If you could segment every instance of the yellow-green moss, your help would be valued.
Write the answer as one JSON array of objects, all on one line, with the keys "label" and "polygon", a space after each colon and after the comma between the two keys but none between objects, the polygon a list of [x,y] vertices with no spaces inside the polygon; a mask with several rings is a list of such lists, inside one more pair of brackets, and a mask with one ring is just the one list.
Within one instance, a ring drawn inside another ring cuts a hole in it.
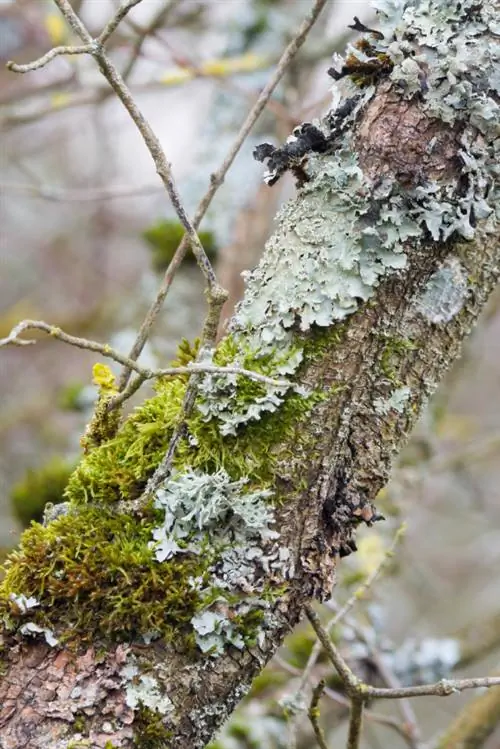
[{"label": "yellow-green moss", "polygon": [[133,726],[134,730],[134,746],[137,749],[165,749],[170,746],[169,742],[173,734],[171,730],[166,729],[163,722],[164,718],[161,714],[141,705],[136,712]]},{"label": "yellow-green moss", "polygon": [[380,360],[380,366],[382,371],[386,378],[399,387],[402,383],[398,376],[398,370],[402,359],[404,359],[407,352],[415,349],[415,344],[410,340],[405,338],[389,337],[383,337],[383,348]]},{"label": "yellow-green moss", "polygon": [[15,629],[27,619],[11,599],[10,594],[36,598],[40,605],[29,610],[29,620],[53,630],[63,641],[77,634],[80,640],[91,639],[97,634],[119,640],[155,631],[169,641],[177,631],[184,629],[202,602],[200,593],[187,583],[190,578],[204,576],[212,560],[208,548],[201,555],[183,554],[164,564],[158,562],[149,546],[155,518],[140,520],[132,516],[111,514],[103,508],[88,507],[58,518],[46,527],[34,524],[24,532],[19,549],[12,553],[5,565],[5,578],[0,584],[0,616],[8,628]]},{"label": "yellow-green moss", "polygon": [[[68,499],[79,504],[88,502],[111,503],[121,500],[138,498],[147,481],[165,454],[179,417],[187,382],[177,378],[168,378],[157,383],[155,396],[148,400],[129,417],[113,439],[93,449],[83,459],[70,480],[66,494]],[[255,485],[263,488],[271,482],[277,460],[292,457],[300,436],[299,424],[309,413],[312,406],[324,396],[313,394],[305,397],[292,392],[286,395],[280,409],[273,413],[264,413],[260,420],[245,424],[236,436],[221,436],[217,420],[204,421],[202,415],[196,411],[188,420],[189,440],[180,441],[173,467],[181,471],[185,466],[211,473],[224,468],[234,481],[246,476]],[[238,386],[238,396],[243,403],[255,397],[262,385],[241,376]],[[280,449],[279,455],[272,448],[283,442],[289,442],[289,447]]]},{"label": "yellow-green moss", "polygon": [[[45,527],[34,523],[23,535],[20,547],[5,563],[5,578],[0,585],[0,615],[9,629],[15,630],[27,620],[9,596],[34,597],[40,604],[29,611],[29,619],[67,641],[77,634],[79,642],[99,636],[119,640],[154,632],[169,642],[174,637],[187,648],[194,647],[194,632],[190,622],[195,614],[221,596],[230,604],[238,604],[239,597],[210,586],[210,567],[221,550],[213,547],[208,537],[202,544],[203,554],[183,553],[159,563],[149,545],[160,519],[153,508],[143,508],[143,518],[115,512],[117,500],[134,500],[142,494],[147,481],[164,456],[178,421],[187,384],[186,378],[168,377],[156,382],[156,394],[141,405],[127,418],[113,438],[101,444],[87,443],[87,452],[69,480],[65,495],[71,510]],[[233,481],[246,477],[248,490],[273,487],[278,460],[292,461],[306,436],[300,425],[323,394],[300,395],[290,390],[279,409],[241,426],[236,436],[222,436],[216,419],[206,420],[196,408],[187,421],[188,437],[180,441],[173,465],[179,472],[188,467],[212,474],[224,468]],[[231,623],[249,645],[260,628],[263,615],[261,606],[234,616]],[[252,360],[249,351],[240,365],[268,374],[282,361],[271,354]],[[239,403],[255,398],[262,384],[238,376],[237,395]],[[215,357],[219,365],[230,363],[236,355],[235,343],[228,338],[220,347]],[[114,392],[114,384],[101,369],[100,390]],[[196,353],[196,348],[185,345],[179,355],[190,360]],[[272,502],[283,500],[275,490]],[[189,582],[194,579],[200,580],[196,588]]]},{"label": "yellow-green moss", "polygon": [[57,504],[63,501],[65,488],[74,469],[74,464],[57,457],[51,459],[44,465],[36,469],[29,469],[20,481],[13,486],[10,498],[14,515],[24,527],[28,526],[32,520],[41,521],[44,509],[47,503]]}]

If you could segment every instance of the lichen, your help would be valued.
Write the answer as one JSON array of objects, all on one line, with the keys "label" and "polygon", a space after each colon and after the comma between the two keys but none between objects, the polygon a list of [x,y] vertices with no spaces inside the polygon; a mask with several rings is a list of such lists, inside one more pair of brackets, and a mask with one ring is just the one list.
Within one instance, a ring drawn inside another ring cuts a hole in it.
[{"label": "lichen", "polygon": [[411,388],[404,386],[395,389],[388,398],[378,398],[374,400],[374,407],[376,412],[380,415],[387,415],[392,410],[402,414],[411,395]]},{"label": "lichen", "polygon": [[416,306],[419,312],[430,322],[436,324],[446,323],[453,319],[461,310],[467,298],[468,292],[468,281],[466,273],[457,257],[450,257],[442,265],[430,278],[423,293],[416,301]]},{"label": "lichen", "polygon": [[168,695],[164,694],[162,689],[158,681],[153,674],[149,673],[145,674],[140,672],[140,667],[131,661],[122,669],[121,673],[125,686],[125,695],[126,704],[134,710],[143,707],[153,712],[157,712],[164,716],[174,711],[174,706]]}]

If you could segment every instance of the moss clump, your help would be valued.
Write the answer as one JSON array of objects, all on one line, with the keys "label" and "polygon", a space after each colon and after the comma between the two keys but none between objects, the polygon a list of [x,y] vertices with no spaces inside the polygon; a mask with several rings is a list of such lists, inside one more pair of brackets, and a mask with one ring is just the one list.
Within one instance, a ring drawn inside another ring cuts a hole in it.
[{"label": "moss clump", "polygon": [[0,615],[7,627],[14,629],[25,621],[25,617],[10,596],[33,596],[40,604],[29,611],[29,618],[40,626],[52,629],[61,640],[70,640],[77,632],[80,641],[92,639],[95,634],[119,640],[137,636],[143,633],[156,632],[168,641],[186,625],[203,602],[200,593],[187,583],[190,578],[200,577],[207,582],[206,572],[213,559],[207,550],[201,555],[182,554],[165,564],[158,563],[149,545],[155,520],[151,518],[142,520],[126,515],[114,515],[101,508],[88,507],[56,519],[46,527],[34,524],[24,532],[19,549],[10,556],[5,565],[5,578],[0,584]]},{"label": "moss clump", "polygon": [[[71,477],[64,495],[70,503],[70,512],[44,527],[36,524],[25,531],[19,550],[12,554],[5,565],[5,577],[0,586],[0,615],[9,629],[15,630],[27,620],[14,601],[16,596],[34,597],[40,604],[29,611],[30,620],[53,631],[62,641],[77,635],[78,642],[98,636],[119,641],[153,631],[168,642],[174,638],[187,648],[195,647],[195,635],[191,621],[196,613],[222,598],[236,607],[231,620],[233,628],[251,645],[263,621],[261,607],[238,611],[239,597],[231,598],[232,591],[218,589],[212,580],[211,567],[221,552],[209,537],[201,541],[200,553],[182,553],[160,563],[150,545],[161,519],[155,509],[144,507],[143,518],[115,512],[118,500],[134,500],[142,494],[148,479],[163,458],[179,420],[187,384],[186,378],[168,377],[156,382],[156,394],[141,405],[126,419],[113,438],[99,444],[89,442],[83,459]],[[278,463],[281,459],[293,466],[304,438],[301,424],[321,395],[302,396],[290,390],[276,412],[261,414],[261,418],[242,425],[236,435],[222,435],[217,418],[207,420],[197,408],[187,420],[187,436],[179,442],[173,466],[179,472],[189,470],[213,474],[223,469],[234,482],[245,478],[245,491],[262,491],[273,485],[273,502],[281,501],[274,482]],[[282,360],[271,355],[254,360],[244,352],[242,366],[268,373]],[[237,376],[237,403],[255,397],[259,383]],[[218,364],[230,363],[236,354],[233,341],[226,341],[216,355]],[[99,382],[102,397],[115,390],[106,368],[101,368]],[[182,361],[191,360],[196,353],[196,347],[183,346]]]},{"label": "moss clump", "polygon": [[[186,384],[182,378],[166,378],[156,384],[156,395],[134,411],[113,439],[91,450],[83,459],[70,480],[66,494],[68,499],[79,504],[89,502],[110,503],[138,498],[143,490],[147,481],[164,456],[180,415]],[[285,398],[278,412],[262,414],[260,420],[245,424],[236,435],[221,435],[217,420],[204,421],[202,414],[197,411],[187,420],[189,438],[180,441],[174,462],[174,468],[182,470],[188,466],[211,474],[223,469],[235,480],[245,477],[250,478],[249,490],[254,485],[264,488],[271,482],[278,459],[293,458],[301,439],[300,423],[310,412],[312,406],[324,396],[316,394],[304,397],[291,391]],[[242,377],[238,377],[238,399],[242,402],[250,401],[263,385]],[[274,448],[285,441],[289,447]]]},{"label": "moss clump", "polygon": [[44,465],[36,469],[29,469],[21,480],[15,484],[11,491],[11,503],[14,515],[25,528],[34,520],[38,522],[42,521],[44,509],[47,503],[58,504],[64,500],[64,491],[71,475],[74,470],[74,464],[57,457],[52,459]]},{"label": "moss clump", "polygon": [[141,705],[137,711],[133,726],[134,728],[134,746],[137,749],[165,749],[170,746],[169,741],[172,737],[173,733],[164,727],[163,718],[161,714]]},{"label": "moss clump", "polygon": [[[185,229],[178,221],[172,220],[160,220],[144,231],[142,235],[150,247],[152,254],[152,263],[155,270],[161,272],[167,268],[175,253],[185,233]],[[209,259],[213,260],[216,254],[216,244],[213,232],[203,230],[198,232],[198,236]],[[195,262],[195,256],[191,253],[187,256],[193,262]]]}]

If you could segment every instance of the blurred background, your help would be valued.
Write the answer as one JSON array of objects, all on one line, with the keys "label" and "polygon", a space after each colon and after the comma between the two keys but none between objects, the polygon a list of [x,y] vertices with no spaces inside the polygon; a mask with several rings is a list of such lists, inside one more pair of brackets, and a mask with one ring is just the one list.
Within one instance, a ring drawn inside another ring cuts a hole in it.
[{"label": "blurred background", "polygon": [[[43,319],[74,335],[105,341],[127,354],[182,233],[148,153],[127,113],[109,90],[90,57],[60,57],[38,71],[22,76],[5,70],[5,61],[29,62],[55,45],[72,42],[64,21],[50,0],[0,0],[0,339],[22,318]],[[359,553],[342,564],[333,606],[342,604],[385,559],[380,577],[331,633],[361,674],[375,683],[432,681],[445,675],[485,675],[499,667],[500,651],[500,297],[498,292],[465,347],[463,356],[432,400],[380,501],[387,523],[360,532]],[[193,213],[284,48],[311,7],[311,0],[143,0],[124,20],[109,42],[112,58],[125,77],[137,103],[164,145],[188,213]],[[60,501],[67,478],[79,455],[79,443],[95,397],[90,374],[97,356],[37,335],[37,346],[1,349],[0,358],[0,545],[4,551],[16,544],[21,528],[41,515],[45,501]],[[354,14],[370,25],[374,19],[368,2],[331,0],[245,143],[203,220],[201,237],[230,296],[225,316],[242,293],[241,271],[256,264],[280,203],[293,192],[293,182],[284,179],[271,189],[262,183],[263,167],[251,158],[256,143],[284,141],[295,125],[318,117],[329,108],[329,79],[326,74],[333,52],[343,50]],[[270,664],[217,742],[218,749],[274,749],[316,746],[303,706],[309,703],[311,687],[324,675],[330,690],[321,703],[321,720],[330,747],[345,745],[346,708],[333,672],[321,655],[304,686],[302,675],[315,639],[303,625],[292,634],[277,658]],[[177,275],[159,321],[140,362],[166,367],[182,337],[192,338],[199,333],[205,309],[202,277],[189,258]],[[382,718],[418,725],[426,741],[445,729],[477,695],[412,700],[413,713],[392,702],[372,708],[380,717],[367,720],[363,747],[417,746]],[[97,35],[118,5],[114,0],[72,0],[91,32]],[[384,556],[404,519],[408,529],[391,561]],[[500,729],[490,730],[485,747],[500,747]],[[326,621],[332,615],[325,606],[321,612]]]}]

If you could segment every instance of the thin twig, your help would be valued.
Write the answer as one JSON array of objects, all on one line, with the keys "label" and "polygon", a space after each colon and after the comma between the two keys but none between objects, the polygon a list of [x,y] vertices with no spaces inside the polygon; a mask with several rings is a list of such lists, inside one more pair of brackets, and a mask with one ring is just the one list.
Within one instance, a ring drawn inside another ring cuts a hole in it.
[{"label": "thin twig", "polygon": [[304,607],[306,614],[318,637],[321,641],[331,661],[343,681],[347,694],[366,702],[372,699],[399,699],[407,697],[430,696],[449,696],[470,689],[495,687],[500,685],[500,677],[473,678],[457,680],[443,679],[435,683],[431,684],[394,688],[380,688],[365,684],[356,677],[331,640],[321,623],[319,617],[309,604]]},{"label": "thin twig", "polygon": [[319,724],[320,711],[319,710],[319,701],[325,688],[325,681],[321,680],[313,690],[311,701],[308,711],[308,716],[311,722],[317,742],[320,748],[321,749],[328,749],[324,734]]},{"label": "thin twig", "polygon": [[358,698],[357,699],[353,698],[351,704],[349,728],[347,745],[347,749],[359,749],[362,732],[364,705],[363,700]]},{"label": "thin twig", "polygon": [[124,80],[128,80],[140,56],[143,45],[147,38],[155,34],[156,31],[167,22],[169,15],[174,11],[182,0],[170,0],[160,7],[149,23],[143,28],[139,27],[128,19],[129,23],[138,35],[134,43],[129,61],[122,73]]},{"label": "thin twig", "polygon": [[[190,378],[186,390],[180,412],[178,423],[175,428],[166,453],[164,457],[147,484],[141,499],[145,504],[159,486],[167,479],[170,474],[176,449],[180,441],[186,433],[187,425],[187,420],[194,408],[200,376],[194,373]],[[204,325],[202,341],[197,359],[201,359],[206,351],[215,345],[221,310],[226,298],[224,294],[213,294],[209,288],[208,292],[209,310]]]},{"label": "thin twig", "polygon": [[164,188],[159,185],[148,185],[133,187],[117,185],[105,188],[83,189],[74,189],[45,185],[36,185],[12,183],[0,183],[0,193],[24,193],[31,197],[57,202],[97,202],[133,197],[144,197],[163,192]]},{"label": "thin twig", "polygon": [[118,9],[114,16],[107,24],[102,32],[97,38],[97,42],[101,45],[105,45],[120,23],[123,19],[133,7],[139,4],[143,0],[125,0]]},{"label": "thin twig", "polygon": [[45,54],[36,60],[26,64],[18,64],[12,61],[6,62],[6,67],[13,72],[23,74],[42,68],[55,58],[62,55],[72,55],[91,54],[94,49],[94,44],[90,43],[79,46],[58,46],[53,48]]},{"label": "thin twig", "polygon": [[[374,643],[373,637],[371,637],[364,627],[359,624],[354,618],[350,617],[344,612],[343,616],[346,620],[347,624],[362,642],[367,646],[372,660],[386,685],[391,688],[399,688],[401,685],[397,677],[387,665]],[[417,717],[409,699],[404,698],[398,702],[399,707],[406,726],[412,749],[417,749],[420,745],[422,738],[418,723]],[[328,606],[335,609],[336,604],[329,601]],[[337,607],[337,615],[342,611]]]},{"label": "thin twig", "polygon": [[[219,169],[211,175],[209,187],[198,206],[193,219],[193,226],[197,228],[201,222],[213,198],[223,181],[242,145],[262,112],[293,58],[304,42],[309,32],[317,19],[327,0],[316,0],[309,14],[303,21],[296,35],[287,46],[277,64],[276,69],[263,89],[240,129],[231,148]],[[182,262],[188,247],[188,241],[185,236],[176,251],[166,271],[156,297],[148,311],[129,354],[131,359],[137,359],[143,349],[152,328],[161,310],[176,272]],[[130,373],[125,369],[120,379],[120,389],[126,386]]]},{"label": "thin twig", "polygon": [[[335,626],[341,621],[360,599],[364,597],[369,589],[370,589],[393,557],[396,547],[403,537],[407,527],[403,524],[397,531],[391,544],[384,554],[380,562],[377,566],[367,578],[363,584],[356,589],[344,605],[336,611],[335,615],[329,620],[325,626],[326,631],[330,633]],[[295,699],[299,699],[307,684],[310,679],[311,674],[321,652],[322,644],[318,639],[312,649],[308,660],[302,674],[301,679],[296,692]]]},{"label": "thin twig", "polygon": [[68,0],[53,0],[75,33],[85,44],[92,45],[92,55],[96,60],[100,70],[130,115],[141,135],[155,164],[157,173],[161,178],[180,221],[184,227],[190,244],[199,266],[205,278],[208,288],[215,293],[223,293],[217,283],[214,271],[201,243],[194,226],[191,222],[182,204],[172,173],[170,165],[159,140],[137,105],[119,72],[106,54],[101,40],[106,40],[115,28],[114,24],[118,16],[121,21],[126,14],[140,0],[128,0],[122,5],[106,27],[100,38],[94,42],[89,32],[74,11]]},{"label": "thin twig", "polygon": [[[8,336],[0,340],[0,348],[9,345],[23,346],[35,344],[36,340],[19,338],[20,334],[27,330],[40,330],[54,338],[75,347],[96,352],[134,370],[142,381],[161,377],[200,374],[242,375],[260,383],[281,388],[288,388],[290,383],[284,380],[277,380],[257,372],[238,367],[220,367],[213,365],[201,364],[195,362],[186,366],[154,369],[146,368],[106,344],[91,340],[70,335],[59,328],[43,321],[25,320],[16,325]],[[130,389],[130,394],[136,391],[139,386],[136,379]]]}]

